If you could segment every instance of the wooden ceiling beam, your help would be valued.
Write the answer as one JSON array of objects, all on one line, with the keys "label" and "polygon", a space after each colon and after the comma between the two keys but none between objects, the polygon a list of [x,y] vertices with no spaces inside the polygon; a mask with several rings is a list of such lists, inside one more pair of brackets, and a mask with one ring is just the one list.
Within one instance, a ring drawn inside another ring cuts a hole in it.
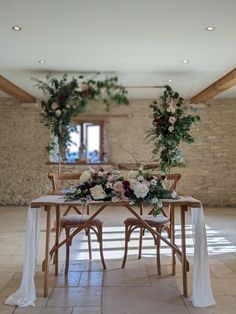
[{"label": "wooden ceiling beam", "polygon": [[205,89],[190,99],[190,102],[194,104],[206,101],[221,93],[235,85],[236,85],[236,68],[234,68],[234,69],[209,86]]},{"label": "wooden ceiling beam", "polygon": [[11,82],[4,77],[0,75],[0,90],[1,90],[5,93],[13,97],[22,102],[27,103],[35,103],[35,101],[36,101],[34,97],[28,93]]}]

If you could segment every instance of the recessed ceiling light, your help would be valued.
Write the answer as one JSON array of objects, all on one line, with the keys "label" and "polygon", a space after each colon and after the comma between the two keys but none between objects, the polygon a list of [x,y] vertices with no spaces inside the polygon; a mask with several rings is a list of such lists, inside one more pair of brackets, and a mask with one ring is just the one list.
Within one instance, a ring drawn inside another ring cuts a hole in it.
[{"label": "recessed ceiling light", "polygon": [[172,79],[168,79],[168,83],[172,83],[173,82]]},{"label": "recessed ceiling light", "polygon": [[207,32],[208,31],[212,31],[215,30],[215,27],[213,26],[210,26],[206,27]]},{"label": "recessed ceiling light", "polygon": [[38,63],[43,64],[45,64],[45,60],[39,60]]},{"label": "recessed ceiling light", "polygon": [[184,64],[190,63],[189,62],[189,60],[188,59],[184,59],[180,61]]},{"label": "recessed ceiling light", "polygon": [[18,31],[22,30],[23,29],[19,26],[13,26],[12,28],[13,30]]}]

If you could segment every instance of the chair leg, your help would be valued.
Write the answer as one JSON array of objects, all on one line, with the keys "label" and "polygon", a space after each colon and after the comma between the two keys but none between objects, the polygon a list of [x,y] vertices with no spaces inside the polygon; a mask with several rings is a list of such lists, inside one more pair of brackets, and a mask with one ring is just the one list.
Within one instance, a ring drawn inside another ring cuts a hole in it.
[{"label": "chair leg", "polygon": [[[157,270],[159,276],[161,274],[161,270],[160,255],[160,239],[158,236],[156,239],[156,252],[157,266]],[[161,231],[161,229],[160,228],[156,228],[156,230],[159,234]]]},{"label": "chair leg", "polygon": [[140,228],[139,242],[139,246],[138,259],[141,259],[142,255],[142,244],[144,229],[142,228]]},{"label": "chair leg", "polygon": [[69,274],[68,273],[69,266],[69,262],[70,248],[71,242],[69,238],[70,234],[70,228],[65,228],[66,238],[66,255],[65,270],[65,275]]},{"label": "chair leg", "polygon": [[92,257],[92,252],[91,243],[90,228],[86,228],[85,231],[88,238],[88,244],[89,258],[91,261]]},{"label": "chair leg", "polygon": [[102,225],[98,225],[100,226],[97,226],[98,233],[97,237],[98,236],[99,247],[100,251],[100,255],[102,263],[104,269],[106,269],[105,258],[104,260],[103,249],[103,244],[102,229]]},{"label": "chair leg", "polygon": [[127,258],[128,246],[129,236],[128,232],[128,228],[129,228],[127,224],[125,224],[125,244],[124,255],[122,264],[122,268],[124,268],[126,263]]},{"label": "chair leg", "polygon": [[88,203],[86,206],[86,214],[89,215],[90,209],[90,205]]}]

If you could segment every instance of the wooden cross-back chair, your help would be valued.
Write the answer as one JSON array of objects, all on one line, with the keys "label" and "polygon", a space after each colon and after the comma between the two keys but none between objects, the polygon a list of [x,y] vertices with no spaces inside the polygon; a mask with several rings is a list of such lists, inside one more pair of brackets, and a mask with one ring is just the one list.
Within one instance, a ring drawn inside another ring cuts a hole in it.
[{"label": "wooden cross-back chair", "polygon": [[[81,175],[82,174],[70,174],[54,173],[50,173],[49,175],[48,173],[48,178],[51,180],[52,184],[53,192],[56,193],[58,192],[61,193],[65,190],[70,188],[72,187],[77,183],[79,183],[79,179]],[[78,206],[70,205],[69,205],[63,214],[63,216],[66,216],[70,211],[72,209],[78,214],[82,214],[80,209]],[[86,205],[86,212],[88,216],[89,214],[89,205]]]},{"label": "wooden cross-back chair", "polygon": [[[89,205],[86,205],[87,210],[87,214],[83,214],[78,206],[69,205],[64,213],[62,218],[59,218],[60,224],[60,228],[65,228],[66,240],[65,242],[66,246],[66,252],[65,275],[68,275],[69,265],[70,245],[71,247],[73,237],[70,231],[74,228],[74,235],[75,235],[85,229],[85,233],[88,238],[88,245],[89,259],[92,259],[92,252],[90,232],[92,230],[95,234],[97,238],[97,242],[99,243],[99,247],[102,264],[104,269],[106,268],[105,262],[103,254],[102,235],[102,227],[103,223],[100,219],[96,218],[89,222]],[[50,173],[47,177],[51,180],[54,193],[62,193],[64,189],[72,187],[72,181],[74,186],[79,179],[82,174],[72,174]],[[76,215],[67,215],[71,209],[75,209]],[[62,245],[58,244],[58,248]],[[78,230],[76,233],[76,229]]]},{"label": "wooden cross-back chair", "polygon": [[[140,213],[145,221],[147,223],[159,233],[166,229],[169,238],[174,237],[173,233],[171,233],[171,225],[170,221],[171,217],[171,206],[167,209],[162,209],[161,214],[156,217],[152,215],[154,208],[151,209],[148,213],[148,215],[143,215],[143,208],[141,205],[140,209]],[[123,261],[122,268],[124,268],[126,263],[128,251],[128,242],[130,241],[131,235],[135,230],[139,229],[140,231],[139,240],[138,259],[141,259],[142,253],[142,242],[144,234],[146,229],[137,218],[133,217],[129,217],[124,221],[125,227],[125,248]],[[181,178],[181,174],[167,174],[166,177],[167,184],[169,184],[168,189],[172,192],[176,190],[177,184]],[[154,237],[154,243],[156,247],[157,266],[158,274],[161,274],[160,255],[160,237]],[[172,273],[175,274],[175,255],[172,249]],[[155,173],[152,173],[152,175],[159,177],[162,175]]]}]

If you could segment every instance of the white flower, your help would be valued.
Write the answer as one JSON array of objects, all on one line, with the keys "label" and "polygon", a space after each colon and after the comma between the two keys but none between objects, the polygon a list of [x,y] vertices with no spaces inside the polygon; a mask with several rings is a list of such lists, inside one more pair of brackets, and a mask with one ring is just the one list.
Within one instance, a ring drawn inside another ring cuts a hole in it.
[{"label": "white flower", "polygon": [[138,171],[134,170],[130,170],[128,173],[128,177],[131,179],[136,179],[138,177],[139,173]]},{"label": "white flower", "polygon": [[89,170],[91,173],[96,173],[96,170],[94,168],[90,167]]},{"label": "white flower", "polygon": [[137,177],[137,180],[140,181],[144,181],[144,177],[141,175]]},{"label": "white flower", "polygon": [[103,189],[102,185],[96,185],[95,187],[91,188],[90,189],[91,194],[94,200],[100,200],[105,198],[106,196],[106,194],[104,190]]},{"label": "white flower", "polygon": [[173,104],[174,103],[169,103],[169,105],[167,109],[167,112],[170,112],[174,114],[176,110]]},{"label": "white flower", "polygon": [[150,182],[151,185],[155,186],[157,184],[157,180],[156,179],[152,179]]},{"label": "white flower", "polygon": [[169,132],[173,132],[174,130],[174,126],[171,126],[168,128]]},{"label": "white flower", "polygon": [[161,209],[163,206],[162,202],[159,200],[157,203],[156,207],[159,209]]},{"label": "white flower", "polygon": [[111,182],[107,182],[106,185],[107,188],[112,188],[113,184]]},{"label": "white flower", "polygon": [[130,184],[130,187],[133,191],[135,184],[136,186],[137,182],[135,179],[131,179],[129,180]]},{"label": "white flower", "polygon": [[86,171],[83,172],[80,177],[79,181],[80,183],[84,183],[90,180],[91,176],[91,172],[86,170]]},{"label": "white flower", "polygon": [[177,119],[173,116],[172,115],[169,119],[169,122],[172,124],[174,124],[176,120]]},{"label": "white flower", "polygon": [[166,186],[164,182],[162,180],[161,184],[164,190],[165,189],[166,191]]},{"label": "white flower", "polygon": [[61,110],[59,109],[57,109],[55,113],[57,117],[60,117],[61,115]]},{"label": "white flower", "polygon": [[117,196],[113,196],[112,198],[112,202],[116,202],[120,200],[119,199]]},{"label": "white flower", "polygon": [[171,194],[171,197],[175,199],[178,197],[178,193],[175,191],[174,190]]},{"label": "white flower", "polygon": [[97,175],[101,177],[105,176],[105,171],[98,171]]},{"label": "white flower", "polygon": [[81,84],[77,89],[76,87],[76,91],[81,92],[85,91],[89,89],[89,86],[86,84],[85,83]]},{"label": "white flower", "polygon": [[52,110],[56,110],[58,107],[58,105],[55,101],[53,104],[52,102],[51,108]]},{"label": "white flower", "polygon": [[159,198],[154,197],[151,201],[152,204],[157,204],[159,200],[157,199]]},{"label": "white flower", "polygon": [[143,183],[137,183],[134,187],[134,193],[137,198],[143,198],[148,194],[149,190],[149,188]]},{"label": "white flower", "polygon": [[143,171],[144,167],[144,165],[145,164],[141,163],[138,169],[140,170],[138,171]]}]

